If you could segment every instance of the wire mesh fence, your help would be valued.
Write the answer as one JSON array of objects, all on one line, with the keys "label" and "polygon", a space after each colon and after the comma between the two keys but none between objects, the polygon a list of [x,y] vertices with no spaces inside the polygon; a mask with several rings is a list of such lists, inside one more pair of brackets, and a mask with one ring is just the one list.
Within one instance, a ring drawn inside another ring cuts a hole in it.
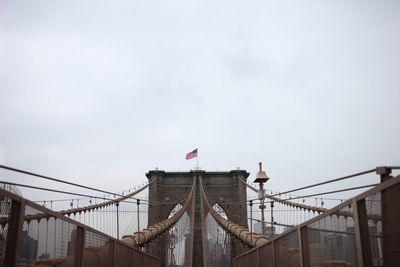
[{"label": "wire mesh fence", "polygon": [[[354,222],[353,217],[347,217],[335,214],[330,215],[322,218],[308,225],[306,228],[308,239],[309,256],[311,265],[315,265],[320,263],[329,265],[331,263],[346,265],[347,263],[357,267],[356,247],[355,240]],[[353,213],[352,205],[350,205],[339,210],[339,211]]]},{"label": "wire mesh fence", "polygon": [[166,261],[167,266],[190,266],[192,258],[191,255],[192,237],[191,224],[191,220],[188,214],[185,212],[179,221],[168,231],[166,235],[166,240],[167,248],[165,263]]},{"label": "wire mesh fence", "polygon": [[[126,267],[135,266],[160,266],[160,260],[136,248],[130,246],[112,237],[46,208],[12,193],[0,188],[0,266],[28,266],[33,267],[54,266],[63,267],[76,266],[95,267],[102,266]],[[88,216],[83,219],[81,214],[81,220],[89,220]],[[109,231],[114,234],[116,230]]]},{"label": "wire mesh fence", "polygon": [[332,209],[277,236],[269,242],[261,246],[251,250],[235,258],[232,265],[236,267],[247,266],[372,266],[376,267],[387,266],[400,266],[400,208],[400,176],[388,180],[361,194],[340,204]]},{"label": "wire mesh fence", "polygon": [[[382,217],[382,203],[381,192],[376,193],[369,196],[365,199],[366,208],[366,212],[369,218],[368,221],[368,229],[371,240],[371,254],[374,266],[378,266],[383,265],[382,237],[382,220],[376,219]],[[400,205],[400,203],[394,203],[394,205]],[[400,238],[398,235],[396,238],[398,241]]]},{"label": "wire mesh fence", "polygon": [[29,205],[25,205],[25,216],[26,220],[24,220],[22,230],[21,242],[19,250],[17,262],[22,263],[37,265],[41,263],[45,264],[55,264],[64,260],[70,256],[75,254],[75,245],[74,241],[76,230],[76,225],[56,217],[51,217],[43,211],[40,210]]},{"label": "wire mesh fence", "polygon": [[9,198],[5,196],[1,196],[0,207],[0,259],[2,263],[4,260],[6,248],[7,243],[6,242],[8,236],[9,220],[12,207],[12,199]]},{"label": "wire mesh fence", "polygon": [[231,266],[231,253],[232,247],[230,234],[225,231],[216,221],[211,214],[208,214],[205,219],[205,228],[204,226],[206,240],[205,244],[206,248],[206,266],[222,266],[226,267]]}]

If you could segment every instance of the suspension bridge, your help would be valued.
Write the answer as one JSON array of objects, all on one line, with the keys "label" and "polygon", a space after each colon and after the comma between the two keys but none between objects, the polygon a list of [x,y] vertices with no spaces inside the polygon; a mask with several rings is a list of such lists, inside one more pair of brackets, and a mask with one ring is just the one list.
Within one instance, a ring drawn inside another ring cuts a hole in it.
[{"label": "suspension bridge", "polygon": [[[0,182],[0,266],[62,267],[67,266],[122,266],[313,266],[400,266],[400,176],[394,174],[400,167],[380,167],[282,192],[263,190],[263,182],[269,179],[260,168],[256,181],[261,181],[258,188],[252,184],[249,173],[244,170],[220,171],[214,172],[197,169],[186,172],[169,172],[157,169],[146,172],[147,182],[119,192],[113,192],[7,166],[0,165],[3,177],[9,178]],[[59,190],[54,187],[40,187],[32,183],[17,183],[13,175],[43,179],[72,189]],[[337,188],[335,184],[361,178],[356,186],[320,192],[319,187]],[[20,194],[20,189],[44,192],[40,194],[44,199],[27,199]],[[349,198],[337,197],[342,193],[352,194]],[[44,198],[51,193],[51,199]],[[373,183],[364,182],[372,179]]]}]

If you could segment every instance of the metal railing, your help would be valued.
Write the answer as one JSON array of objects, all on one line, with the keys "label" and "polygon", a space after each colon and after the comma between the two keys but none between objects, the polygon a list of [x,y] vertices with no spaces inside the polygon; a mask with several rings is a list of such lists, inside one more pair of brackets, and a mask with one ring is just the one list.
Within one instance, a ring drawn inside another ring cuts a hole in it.
[{"label": "metal railing", "polygon": [[348,200],[316,217],[299,225],[280,235],[263,245],[253,249],[235,258],[233,262],[233,267],[252,266],[305,266],[400,266],[400,223],[400,176],[392,178],[390,168],[376,168],[377,174],[381,175],[381,183],[373,188],[353,198]]},{"label": "metal railing", "polygon": [[0,215],[1,219],[0,226],[0,266],[52,266],[65,267],[72,266],[76,267],[89,266],[161,266],[161,260],[123,242],[64,216],[60,213],[52,211],[26,199],[0,188]]}]

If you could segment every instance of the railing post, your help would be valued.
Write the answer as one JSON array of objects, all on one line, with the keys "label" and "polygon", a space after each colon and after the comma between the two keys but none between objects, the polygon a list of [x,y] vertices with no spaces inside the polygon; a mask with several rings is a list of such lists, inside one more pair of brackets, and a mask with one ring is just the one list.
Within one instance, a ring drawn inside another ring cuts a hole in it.
[{"label": "railing post", "polygon": [[[115,262],[116,248],[116,241],[114,240],[111,241],[110,256],[110,267],[114,267],[115,266]],[[134,258],[133,256],[132,258]]]},{"label": "railing post", "polygon": [[74,267],[82,267],[83,265],[83,255],[85,236],[85,230],[83,227],[79,226],[77,226],[76,231],[75,250]]},{"label": "railing post", "polygon": [[310,251],[309,246],[308,233],[307,226],[303,226],[298,228],[299,234],[299,246],[300,250],[301,264],[300,266],[304,267],[308,267],[311,265],[310,260]]},{"label": "railing post", "polygon": [[299,251],[300,261],[300,267],[303,267],[303,258],[302,251],[303,251],[302,247],[302,243],[301,230],[300,226],[297,226],[297,230],[298,242]]},{"label": "railing post", "polygon": [[298,226],[297,229],[299,245],[300,262],[300,266],[303,267],[308,267],[309,265],[309,252],[308,241],[307,230],[307,226],[303,226],[303,227]]},{"label": "railing post", "polygon": [[[400,259],[399,255],[400,251],[398,244],[398,240],[400,231],[400,214],[399,210],[400,200],[400,184],[396,184],[381,191],[381,204],[382,226],[382,235],[383,257],[383,261],[385,266],[400,266]],[[385,167],[376,167],[376,173],[380,175],[382,183],[388,180],[394,178],[390,175],[391,173],[391,168]]]},{"label": "railing post", "polygon": [[387,167],[377,167],[376,169],[376,173],[380,175],[381,179],[381,183],[386,181],[391,178],[392,178],[391,173],[391,169]]},{"label": "railing post", "polygon": [[17,257],[21,239],[21,234],[24,220],[25,210],[25,200],[20,201],[12,200],[11,207],[11,211],[10,218],[8,222],[9,227],[7,235],[6,248],[4,260],[4,266],[16,266]]},{"label": "railing post", "polygon": [[132,260],[131,267],[134,267],[135,265],[135,248],[132,248]]},{"label": "railing post", "polygon": [[366,208],[364,199],[358,201],[354,198],[352,201],[353,210],[354,226],[355,237],[356,245],[357,258],[357,262],[359,266],[372,267],[372,261],[370,245],[370,240],[368,223],[367,218]]},{"label": "railing post", "polygon": [[365,199],[364,199],[357,201],[357,211],[358,215],[359,223],[361,238],[361,245],[363,253],[363,260],[364,266],[368,267],[372,267],[373,265],[371,247],[371,240],[369,231],[369,227]]},{"label": "railing post", "polygon": [[275,253],[276,255],[275,246],[275,241],[273,238],[272,243],[272,254],[273,266],[275,267],[276,265],[276,257]]}]

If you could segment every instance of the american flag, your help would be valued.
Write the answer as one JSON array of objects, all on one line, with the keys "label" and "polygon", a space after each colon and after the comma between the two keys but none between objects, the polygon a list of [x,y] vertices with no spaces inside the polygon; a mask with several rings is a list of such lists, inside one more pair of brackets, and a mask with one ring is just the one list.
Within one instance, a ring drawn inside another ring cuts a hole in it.
[{"label": "american flag", "polygon": [[198,153],[196,148],[194,151],[193,149],[193,151],[186,154],[186,160],[189,160],[198,156]]}]

